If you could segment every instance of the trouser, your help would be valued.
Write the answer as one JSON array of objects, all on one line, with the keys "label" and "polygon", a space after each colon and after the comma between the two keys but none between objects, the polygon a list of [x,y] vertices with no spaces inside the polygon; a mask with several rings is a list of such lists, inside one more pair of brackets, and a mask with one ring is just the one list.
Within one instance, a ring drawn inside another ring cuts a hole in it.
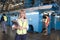
[{"label": "trouser", "polygon": [[49,24],[47,28],[45,25],[45,34],[43,35],[48,35]]},{"label": "trouser", "polygon": [[16,34],[15,39],[16,40],[26,40],[27,35],[25,33],[24,35],[20,35]]},{"label": "trouser", "polygon": [[46,27],[45,31],[46,31],[45,35],[48,35],[48,27]]},{"label": "trouser", "polygon": [[6,22],[4,21],[2,21],[2,30],[6,32],[7,32]]}]

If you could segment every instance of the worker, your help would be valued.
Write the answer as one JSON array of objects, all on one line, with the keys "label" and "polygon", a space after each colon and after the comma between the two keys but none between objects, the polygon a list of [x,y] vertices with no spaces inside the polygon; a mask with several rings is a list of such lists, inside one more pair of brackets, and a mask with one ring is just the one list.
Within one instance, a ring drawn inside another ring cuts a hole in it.
[{"label": "worker", "polygon": [[50,19],[48,15],[46,15],[45,24],[45,31],[46,31],[44,35],[48,35],[48,30]]},{"label": "worker", "polygon": [[3,14],[1,18],[1,22],[3,31],[3,33],[7,33],[7,24],[6,26],[7,22],[7,18],[6,14]]},{"label": "worker", "polygon": [[19,16],[20,17],[16,20],[18,24],[18,27],[15,26],[14,29],[18,30],[16,31],[16,35],[15,40],[26,40],[27,34],[28,24],[27,19],[25,13],[25,11],[23,10],[21,10]]}]

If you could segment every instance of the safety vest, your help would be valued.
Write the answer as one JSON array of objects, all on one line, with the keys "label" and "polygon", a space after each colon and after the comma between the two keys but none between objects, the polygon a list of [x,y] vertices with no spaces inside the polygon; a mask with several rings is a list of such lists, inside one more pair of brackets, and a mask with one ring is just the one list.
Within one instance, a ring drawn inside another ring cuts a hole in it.
[{"label": "safety vest", "polygon": [[48,27],[50,20],[50,18],[47,18],[45,23],[46,27]]},{"label": "safety vest", "polygon": [[[27,28],[28,24],[27,20],[25,19],[24,23],[21,19],[19,19],[17,20],[18,24],[19,25],[23,27],[26,27]],[[18,29],[17,30],[17,34],[20,35],[27,34],[27,29],[23,29],[22,30]]]},{"label": "safety vest", "polygon": [[6,16],[2,16],[4,17],[4,21],[7,21],[7,17]]}]

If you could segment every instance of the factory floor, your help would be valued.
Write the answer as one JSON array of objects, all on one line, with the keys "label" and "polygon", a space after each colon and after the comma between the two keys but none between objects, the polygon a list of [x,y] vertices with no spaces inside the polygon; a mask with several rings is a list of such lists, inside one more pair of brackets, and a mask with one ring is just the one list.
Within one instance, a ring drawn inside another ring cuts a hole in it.
[{"label": "factory floor", "polygon": [[[60,40],[60,31],[57,31],[53,30],[50,35],[46,36],[43,35],[43,33],[28,33],[27,36],[27,40]],[[15,31],[12,31],[10,27],[7,27],[7,31],[8,29],[7,34],[2,33],[2,29],[0,25],[0,40],[14,40],[15,36]]]}]

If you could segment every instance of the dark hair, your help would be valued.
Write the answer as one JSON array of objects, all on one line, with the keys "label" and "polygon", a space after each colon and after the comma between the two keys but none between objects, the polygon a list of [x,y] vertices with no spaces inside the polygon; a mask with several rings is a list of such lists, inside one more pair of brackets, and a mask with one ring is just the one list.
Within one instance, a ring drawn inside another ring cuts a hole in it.
[{"label": "dark hair", "polygon": [[46,19],[46,17],[47,16],[43,15],[43,18]]}]

